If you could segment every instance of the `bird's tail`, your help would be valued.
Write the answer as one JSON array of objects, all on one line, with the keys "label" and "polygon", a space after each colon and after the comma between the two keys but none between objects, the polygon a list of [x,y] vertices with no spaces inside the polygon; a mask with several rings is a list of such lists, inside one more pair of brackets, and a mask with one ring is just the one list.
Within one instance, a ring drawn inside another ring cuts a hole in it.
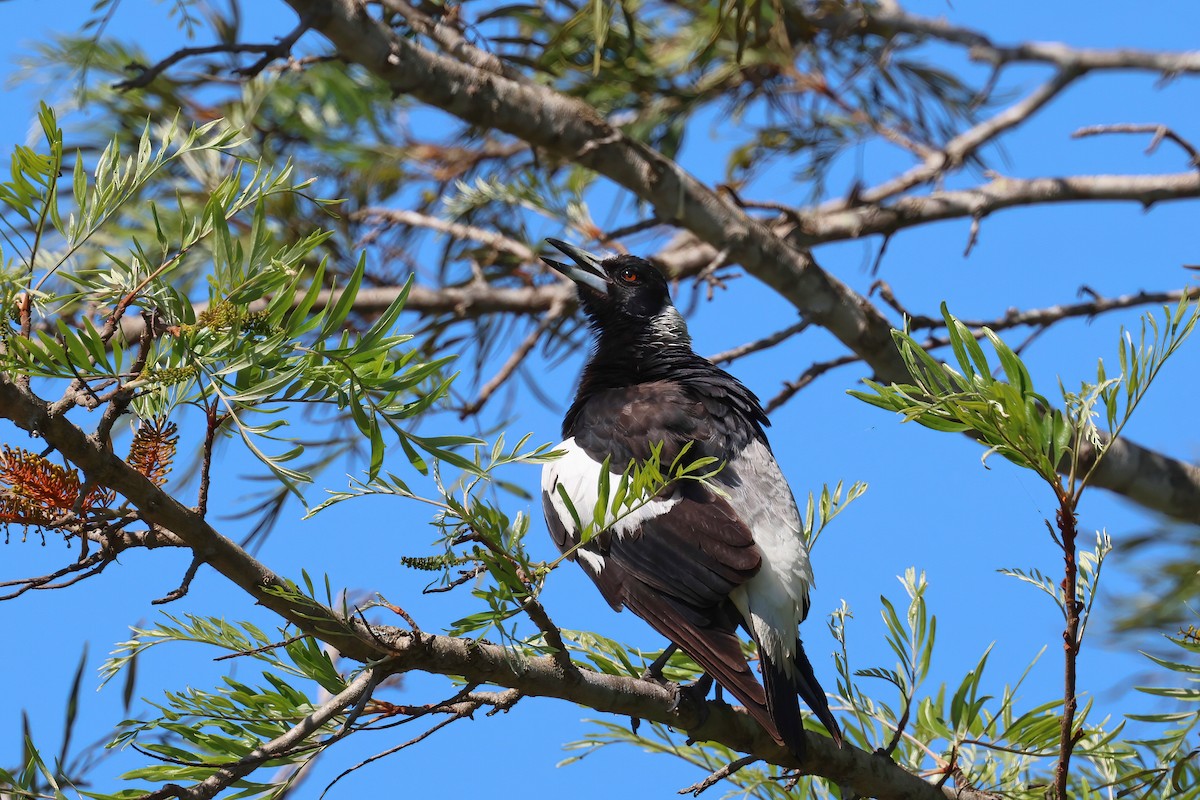
[{"label": "bird's tail", "polygon": [[750,668],[735,631],[716,624],[702,627],[689,620],[670,604],[641,604],[635,596],[626,600],[626,606],[690,655],[707,674],[737,699],[764,729],[781,745],[791,747],[791,743],[780,734],[769,708],[769,699]]},{"label": "bird's tail", "polygon": [[829,707],[824,691],[819,683],[801,642],[797,640],[792,669],[773,661],[765,648],[760,645],[759,650],[763,665],[763,676],[768,710],[786,745],[799,757],[803,757],[804,749],[803,723],[801,717],[798,698],[803,699],[827,729],[836,744],[842,746],[842,733]]}]

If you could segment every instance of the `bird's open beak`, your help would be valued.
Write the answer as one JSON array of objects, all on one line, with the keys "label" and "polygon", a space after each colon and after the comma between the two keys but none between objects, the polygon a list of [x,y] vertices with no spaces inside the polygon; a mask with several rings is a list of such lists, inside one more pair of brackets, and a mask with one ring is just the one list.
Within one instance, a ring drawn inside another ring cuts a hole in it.
[{"label": "bird's open beak", "polygon": [[610,281],[602,267],[600,259],[579,248],[557,239],[547,238],[548,243],[572,259],[577,266],[568,265],[543,257],[541,261],[578,284],[585,286],[603,295],[607,295]]}]

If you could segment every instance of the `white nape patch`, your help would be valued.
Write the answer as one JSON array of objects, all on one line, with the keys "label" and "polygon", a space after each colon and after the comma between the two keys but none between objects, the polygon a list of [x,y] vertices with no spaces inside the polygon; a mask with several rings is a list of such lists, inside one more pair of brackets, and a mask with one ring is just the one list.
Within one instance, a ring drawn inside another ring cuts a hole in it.
[{"label": "white nape patch", "polygon": [[791,492],[779,467],[769,450],[761,441],[754,440],[728,465],[741,481],[737,486],[722,485],[732,506],[750,529],[762,554],[762,566],[757,574],[730,594],[731,600],[751,625],[757,638],[767,650],[773,661],[791,672],[799,626],[804,617],[810,588],[815,585],[808,550],[801,538],[800,516]]},{"label": "white nape patch", "polygon": [[673,305],[668,304],[661,312],[650,320],[649,325],[652,338],[661,344],[690,344],[691,340],[685,319]]},{"label": "white nape patch", "polygon": [[[577,445],[573,436],[560,444],[555,448],[566,451],[565,455],[543,467],[542,489],[550,499],[550,504],[565,528],[572,533],[572,539],[578,541],[579,533],[572,516],[557,487],[561,485],[569,498],[577,516],[585,527],[593,521],[599,496],[599,483],[602,464],[596,461]],[[622,509],[616,519],[610,506],[604,515],[603,528],[609,528],[617,536],[627,535],[638,528],[643,522],[665,513],[678,503],[680,498],[677,493],[665,499],[654,499],[636,505],[632,511]],[[604,559],[597,554],[581,549],[576,551],[583,563],[593,568],[598,573],[603,567]],[[609,471],[610,492],[615,490],[621,479],[621,474]]]}]

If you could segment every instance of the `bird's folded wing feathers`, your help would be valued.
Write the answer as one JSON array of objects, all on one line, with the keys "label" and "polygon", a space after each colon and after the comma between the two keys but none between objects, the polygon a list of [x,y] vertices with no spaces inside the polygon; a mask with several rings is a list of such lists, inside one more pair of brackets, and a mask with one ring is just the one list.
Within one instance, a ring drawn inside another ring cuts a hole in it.
[{"label": "bird's folded wing feathers", "polygon": [[[730,592],[751,578],[758,570],[762,559],[750,532],[722,497],[695,484],[662,514],[642,520],[636,529],[622,533],[602,532],[577,551],[576,556],[610,604],[617,609],[626,607],[687,653],[742,703],[773,736],[778,736],[768,711],[766,694],[747,664],[737,632],[737,617],[727,600]],[[572,520],[562,518],[548,493],[542,494],[551,534],[561,550],[566,551],[579,542]]]}]

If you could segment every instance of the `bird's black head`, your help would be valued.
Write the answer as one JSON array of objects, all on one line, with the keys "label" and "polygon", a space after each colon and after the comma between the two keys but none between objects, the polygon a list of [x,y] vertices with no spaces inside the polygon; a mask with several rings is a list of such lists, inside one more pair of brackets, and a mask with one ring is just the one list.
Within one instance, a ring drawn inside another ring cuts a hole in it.
[{"label": "bird's black head", "polygon": [[549,243],[575,261],[572,266],[547,258],[541,260],[576,283],[581,304],[585,312],[602,336],[622,331],[659,345],[691,343],[685,322],[672,303],[667,282],[661,272],[646,260],[633,255],[620,255],[602,259],[574,246],[556,239],[547,239]]}]

